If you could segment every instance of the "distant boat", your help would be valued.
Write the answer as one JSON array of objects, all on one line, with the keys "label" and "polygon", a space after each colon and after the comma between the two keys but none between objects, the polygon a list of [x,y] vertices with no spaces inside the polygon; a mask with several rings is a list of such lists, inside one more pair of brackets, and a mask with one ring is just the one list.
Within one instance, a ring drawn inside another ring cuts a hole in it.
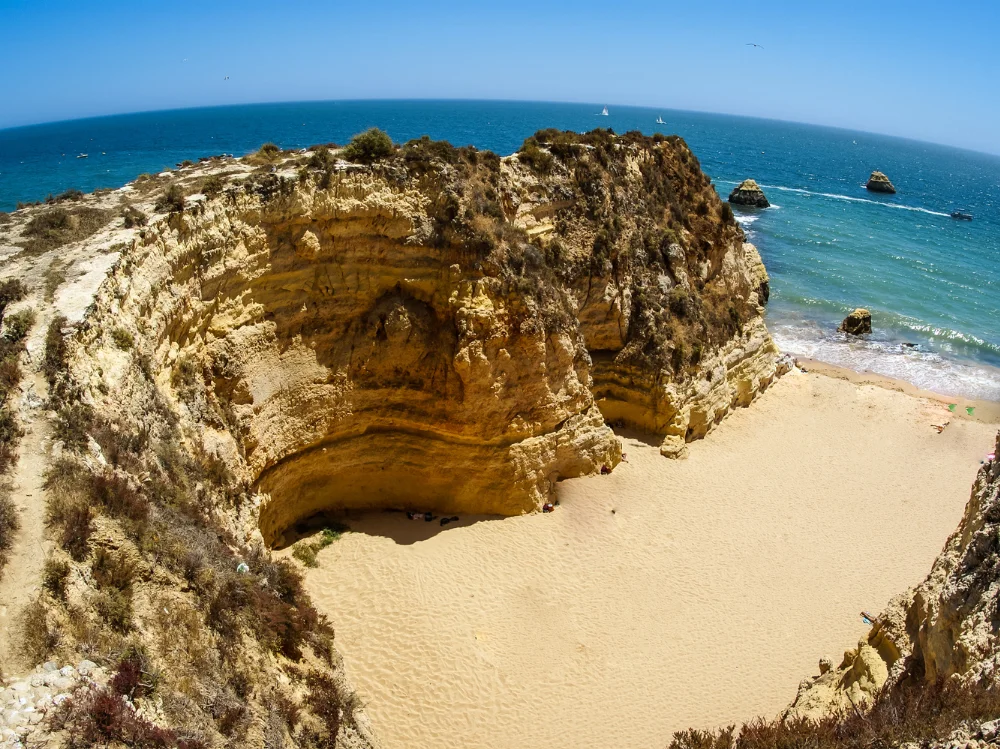
[{"label": "distant boat", "polygon": [[75,157],[79,159],[88,158],[88,154],[82,153]]},{"label": "distant boat", "polygon": [[656,120],[656,124],[666,124],[664,120],[663,121],[662,116],[658,116]]},{"label": "distant boat", "polygon": [[964,220],[969,221],[973,220],[972,214],[965,211],[959,210],[955,210],[950,214],[951,218],[958,220]]},{"label": "distant boat", "polygon": [[602,112],[599,113],[599,116],[609,116],[609,113],[606,104],[603,108]]}]

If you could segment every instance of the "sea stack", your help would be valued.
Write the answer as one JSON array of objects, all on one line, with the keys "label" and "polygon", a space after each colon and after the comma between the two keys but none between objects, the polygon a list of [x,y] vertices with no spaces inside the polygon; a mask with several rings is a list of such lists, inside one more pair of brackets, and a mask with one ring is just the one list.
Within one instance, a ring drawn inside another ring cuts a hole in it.
[{"label": "sea stack", "polygon": [[766,208],[770,206],[769,202],[761,189],[754,179],[746,179],[735,188],[729,196],[728,201],[733,204],[752,207],[762,208]]},{"label": "sea stack", "polygon": [[838,329],[840,331],[852,335],[859,335],[872,333],[871,314],[867,309],[857,308],[848,315],[843,321]]},{"label": "sea stack", "polygon": [[894,186],[885,174],[877,170],[873,171],[866,185],[866,189],[873,192],[895,194],[896,190]]}]

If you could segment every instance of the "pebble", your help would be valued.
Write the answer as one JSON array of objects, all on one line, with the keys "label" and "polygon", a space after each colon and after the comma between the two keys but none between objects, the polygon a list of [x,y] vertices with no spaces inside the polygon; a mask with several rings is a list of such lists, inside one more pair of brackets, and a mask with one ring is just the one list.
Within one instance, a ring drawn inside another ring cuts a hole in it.
[{"label": "pebble", "polygon": [[91,660],[83,660],[75,667],[69,665],[59,668],[57,663],[50,661],[39,666],[31,673],[12,680],[6,685],[0,684],[0,749],[24,749],[26,744],[34,745],[44,738],[44,717],[48,710],[63,703],[70,698],[72,690],[79,685],[92,682],[103,683],[107,680],[106,672]]}]

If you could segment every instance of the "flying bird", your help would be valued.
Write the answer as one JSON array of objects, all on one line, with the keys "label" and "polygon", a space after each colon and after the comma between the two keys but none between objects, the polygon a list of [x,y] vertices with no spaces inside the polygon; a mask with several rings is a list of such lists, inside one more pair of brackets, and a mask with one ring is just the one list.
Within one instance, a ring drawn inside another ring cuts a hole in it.
[{"label": "flying bird", "polygon": [[229,80],[230,77],[229,76],[225,76],[224,80]]},{"label": "flying bird", "polygon": [[761,45],[754,43],[748,43],[744,46],[752,46],[763,49],[762,45]]}]

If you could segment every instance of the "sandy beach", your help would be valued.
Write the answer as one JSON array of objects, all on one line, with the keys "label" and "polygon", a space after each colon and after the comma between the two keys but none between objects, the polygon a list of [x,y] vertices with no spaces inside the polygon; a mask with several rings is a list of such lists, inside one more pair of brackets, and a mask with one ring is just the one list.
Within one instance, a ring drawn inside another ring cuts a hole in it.
[{"label": "sandy beach", "polygon": [[778,712],[790,702],[800,679],[815,673],[820,656],[836,659],[868,631],[858,612],[880,610],[892,596],[919,582],[959,520],[976,470],[996,435],[995,411],[950,412],[943,401],[814,371],[786,375],[748,409],[738,410],[680,461],[667,460],[638,435],[620,435],[629,459],[609,475],[564,481],[554,513],[503,519],[464,518],[452,526],[410,521],[399,513],[350,518],[351,532],[320,554],[320,568],[308,572],[307,587],[335,625],[338,647],[385,748],[665,747],[676,729],[724,724]]}]

